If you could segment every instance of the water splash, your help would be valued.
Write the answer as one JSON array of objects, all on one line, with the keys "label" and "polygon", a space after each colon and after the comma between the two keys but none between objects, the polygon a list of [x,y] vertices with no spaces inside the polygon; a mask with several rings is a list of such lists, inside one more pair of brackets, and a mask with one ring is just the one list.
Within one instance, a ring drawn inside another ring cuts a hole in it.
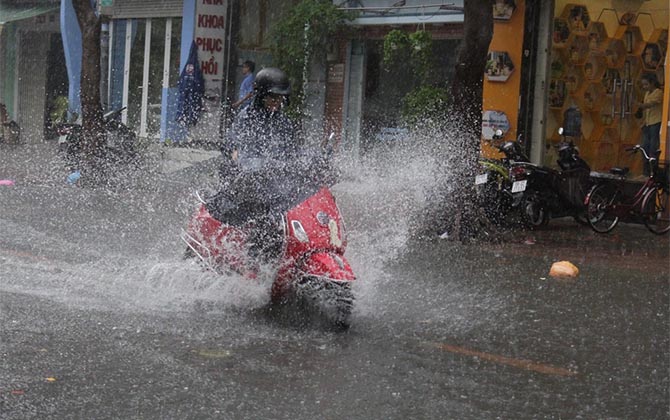
[{"label": "water splash", "polygon": [[[158,170],[145,173],[143,181],[130,188],[91,191],[84,188],[17,188],[15,200],[37,200],[44,205],[43,220],[48,220],[48,213],[62,214],[65,207],[68,218],[33,229],[24,227],[30,224],[4,224],[8,237],[14,232],[25,231],[25,241],[35,245],[26,251],[46,255],[46,260],[37,260],[27,255],[9,255],[0,270],[9,280],[3,284],[3,290],[30,293],[72,305],[134,312],[189,311],[203,301],[224,312],[239,309],[253,311],[269,302],[269,282],[254,283],[238,276],[223,276],[205,271],[190,262],[180,260],[184,249],[179,237],[179,229],[186,223],[198,201],[190,194],[197,188],[216,185],[216,158],[199,165],[163,176]],[[410,222],[416,211],[426,205],[428,196],[437,184],[438,167],[458,167],[459,153],[444,153],[454,149],[452,139],[442,131],[415,133],[399,142],[372,149],[357,161],[340,161],[343,176],[333,189],[348,230],[348,249],[346,255],[359,279],[354,289],[356,295],[355,318],[376,320],[402,313],[416,321],[431,315],[434,319],[467,319],[475,309],[469,309],[459,297],[468,292],[434,284],[439,292],[425,290],[432,286],[402,273],[393,265],[406,249],[412,227]],[[412,307],[431,307],[422,313]],[[448,159],[447,165],[436,160]],[[452,173],[439,174],[449,178]]]}]

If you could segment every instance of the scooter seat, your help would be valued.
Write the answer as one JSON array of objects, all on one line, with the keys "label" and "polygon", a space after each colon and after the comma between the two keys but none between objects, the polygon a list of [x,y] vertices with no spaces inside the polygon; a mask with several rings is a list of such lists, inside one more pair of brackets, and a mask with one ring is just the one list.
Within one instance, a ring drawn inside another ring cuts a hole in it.
[{"label": "scooter seat", "polygon": [[620,176],[624,176],[629,173],[629,168],[627,167],[622,168],[614,167],[610,169],[610,173],[616,175]]}]

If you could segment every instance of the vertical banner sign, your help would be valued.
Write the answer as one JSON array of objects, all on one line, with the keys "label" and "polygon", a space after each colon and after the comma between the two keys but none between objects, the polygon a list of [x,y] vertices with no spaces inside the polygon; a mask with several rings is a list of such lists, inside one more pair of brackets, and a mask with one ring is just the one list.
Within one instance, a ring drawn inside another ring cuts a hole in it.
[{"label": "vertical banner sign", "polygon": [[197,0],[196,11],[195,39],[199,54],[198,54],[205,83],[205,97],[220,97],[224,70],[224,55],[227,19],[227,0]]}]

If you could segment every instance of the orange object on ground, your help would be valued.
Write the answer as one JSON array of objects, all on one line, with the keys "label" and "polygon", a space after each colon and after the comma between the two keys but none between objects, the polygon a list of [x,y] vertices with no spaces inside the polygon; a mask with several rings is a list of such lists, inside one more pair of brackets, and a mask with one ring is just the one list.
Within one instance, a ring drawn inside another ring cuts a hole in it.
[{"label": "orange object on ground", "polygon": [[579,273],[579,269],[575,265],[568,261],[560,261],[552,264],[549,275],[553,277],[577,277]]}]

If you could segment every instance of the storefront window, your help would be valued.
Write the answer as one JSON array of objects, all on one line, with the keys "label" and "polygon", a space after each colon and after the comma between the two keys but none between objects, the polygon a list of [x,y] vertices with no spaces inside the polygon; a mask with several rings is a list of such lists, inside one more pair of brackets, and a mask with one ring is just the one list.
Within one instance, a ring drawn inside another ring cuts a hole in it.
[{"label": "storefront window", "polygon": [[[393,63],[389,64],[384,62],[383,41],[367,41],[366,48],[366,59],[364,99],[362,125],[362,148],[364,152],[382,144],[394,141],[404,137],[408,128],[407,116],[403,114],[403,105],[408,97],[413,93],[420,92],[421,83],[417,78],[413,69],[404,62]],[[453,71],[456,57],[453,52],[461,42],[458,38],[450,40],[437,40],[432,42],[433,60],[429,79],[424,85],[436,90],[440,89],[447,90],[453,77]]]},{"label": "storefront window", "polygon": [[127,112],[127,125],[137,133],[140,133],[140,124],[142,101],[143,79],[143,72],[145,49],[145,41],[146,21],[143,19],[134,19],[132,25],[130,64],[129,69],[128,103]]},{"label": "storefront window", "polygon": [[[610,7],[602,8],[588,2],[577,3],[560,0],[555,3],[554,32],[552,37],[549,109],[546,131],[547,145],[553,145],[562,140],[557,131],[558,127],[566,125],[565,116],[567,110],[579,110],[582,117],[581,131],[572,137],[579,147],[581,154],[594,170],[605,171],[614,166],[630,167],[633,173],[642,173],[641,159],[631,159],[626,149],[641,142],[641,120],[635,117],[636,111],[643,98],[643,92],[639,89],[640,80],[645,73],[660,73],[667,48],[663,40],[667,36],[668,18],[657,15],[650,19],[653,10],[667,9],[667,0],[650,0],[641,5],[638,10],[617,10]],[[552,158],[547,156],[546,162],[551,164]]]},{"label": "storefront window", "polygon": [[[155,18],[153,19],[122,19],[113,21],[114,33],[112,43],[112,58],[110,62],[110,101],[113,109],[121,108],[125,92],[127,96],[127,125],[142,137],[158,138],[160,134],[161,119],[163,112],[164,78],[167,72],[169,87],[175,87],[178,79],[180,50],[181,18]],[[168,34],[170,37],[170,63],[165,70],[165,47]],[[130,29],[130,50],[126,51],[126,28]],[[124,87],[123,74],[126,66],[128,70],[128,85]],[[130,54],[129,65],[125,65],[126,52]],[[147,36],[151,37],[147,47]]]},{"label": "storefront window", "polygon": [[180,71],[180,56],[181,42],[182,22],[182,18],[172,18],[172,31],[170,55],[169,87],[172,88],[177,87]]},{"label": "storefront window", "polygon": [[152,138],[158,137],[160,132],[160,125],[162,93],[164,58],[166,34],[166,25],[167,19],[151,19],[151,43],[148,78],[148,89],[146,126],[147,135]]},{"label": "storefront window", "polygon": [[108,100],[109,106],[109,110],[116,110],[122,107],[123,88],[123,75],[125,56],[125,34],[128,20],[113,20],[111,26],[110,40],[111,46],[109,61],[109,78],[108,82],[109,90],[109,96]]}]

